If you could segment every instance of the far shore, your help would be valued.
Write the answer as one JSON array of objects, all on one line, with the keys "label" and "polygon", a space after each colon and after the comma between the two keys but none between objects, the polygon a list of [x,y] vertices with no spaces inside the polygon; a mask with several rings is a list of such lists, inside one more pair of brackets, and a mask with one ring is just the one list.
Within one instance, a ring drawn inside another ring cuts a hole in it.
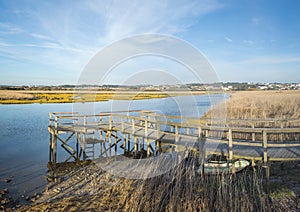
[{"label": "far shore", "polygon": [[95,102],[111,100],[137,100],[159,98],[164,98],[174,96],[199,95],[204,95],[208,93],[205,91],[143,91],[111,90],[102,91],[90,90],[48,90],[50,91],[42,90],[26,90],[22,91],[18,90],[0,90],[0,104],[17,104],[48,103],[61,103],[84,102]]},{"label": "far shore", "polygon": [[41,104],[50,103],[58,103],[89,102],[96,102],[112,100],[138,100],[160,98],[164,98],[176,96],[200,95],[213,94],[217,94],[250,93],[255,95],[259,94],[262,95],[279,94],[277,93],[286,94],[300,94],[300,90],[268,90],[234,91],[192,91],[186,90],[170,91],[166,90],[162,91],[144,90],[78,90],[0,90],[0,104],[28,104],[37,103]]}]

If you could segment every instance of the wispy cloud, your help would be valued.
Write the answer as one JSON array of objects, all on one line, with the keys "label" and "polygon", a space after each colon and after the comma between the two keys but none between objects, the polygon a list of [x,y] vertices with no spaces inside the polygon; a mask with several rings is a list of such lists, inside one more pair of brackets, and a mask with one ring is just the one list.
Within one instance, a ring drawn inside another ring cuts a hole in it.
[{"label": "wispy cloud", "polygon": [[299,63],[300,61],[300,55],[284,55],[278,56],[279,55],[275,56],[265,56],[257,57],[245,60],[240,61],[240,63],[245,64],[275,64],[292,63]]},{"label": "wispy cloud", "polygon": [[45,40],[54,40],[54,39],[48,36],[40,34],[32,33],[30,33],[31,36],[38,39]]},{"label": "wispy cloud", "polygon": [[18,34],[23,32],[25,31],[21,28],[15,25],[10,23],[0,22],[0,33],[3,34]]},{"label": "wispy cloud", "polygon": [[203,1],[142,1],[144,2],[136,1],[131,1],[129,8],[127,1],[117,2],[114,1],[104,7],[101,2],[88,2],[87,4],[91,11],[94,11],[101,16],[104,21],[104,34],[98,39],[103,42],[109,42],[132,34],[149,33],[154,33],[175,34],[185,30],[196,22],[202,16],[222,8],[223,5],[213,0],[207,0]]},{"label": "wispy cloud", "polygon": [[254,44],[254,41],[250,40],[243,40],[243,43],[251,45]]},{"label": "wispy cloud", "polygon": [[230,43],[234,41],[230,38],[228,37],[227,37],[223,38],[228,42]]},{"label": "wispy cloud", "polygon": [[23,34],[13,40],[9,38],[0,37],[1,45],[6,47],[2,51],[3,55],[9,52],[10,56],[13,57],[45,64],[79,73],[86,63],[88,58],[90,58],[103,47],[115,41],[128,36],[144,33],[161,33],[174,35],[187,29],[197,22],[200,18],[224,7],[217,0],[191,1],[171,1],[165,1],[92,1],[76,2],[72,3],[72,7],[67,3],[63,3],[58,7],[56,3],[52,2],[46,2],[43,4],[35,4],[34,7],[22,7],[15,3],[13,11],[15,18],[20,18],[20,22],[10,23],[0,23],[0,33]]},{"label": "wispy cloud", "polygon": [[252,17],[251,22],[251,23],[255,25],[259,25],[261,21],[261,19],[257,17]]}]

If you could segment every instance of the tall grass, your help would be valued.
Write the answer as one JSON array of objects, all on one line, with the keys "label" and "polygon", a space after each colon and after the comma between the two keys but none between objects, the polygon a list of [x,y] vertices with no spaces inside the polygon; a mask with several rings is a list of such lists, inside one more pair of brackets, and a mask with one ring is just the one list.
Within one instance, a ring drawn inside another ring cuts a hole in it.
[{"label": "tall grass", "polygon": [[261,174],[261,170],[253,171],[247,170],[243,173],[232,175],[227,175],[221,174],[214,176],[203,176],[195,174],[195,169],[197,158],[191,156],[168,173],[163,175],[141,181],[137,181],[136,188],[129,197],[124,208],[127,211],[267,211],[269,204],[267,197],[264,193]]},{"label": "tall grass", "polygon": [[[244,91],[242,92],[233,93],[228,101],[224,102],[223,104],[217,105],[213,108],[214,114],[217,118],[218,116],[222,117],[223,108],[226,107],[226,115],[228,119],[263,119],[267,118],[286,119],[300,119],[300,91]],[[207,117],[211,116],[208,112]]]},{"label": "tall grass", "polygon": [[[234,127],[252,127],[251,125],[256,128],[287,128],[300,127],[300,91],[245,91],[241,92],[237,92],[232,94],[229,100],[223,102],[215,106],[206,114],[206,118],[215,117],[224,117],[224,112],[226,115],[226,125]],[[268,139],[272,141],[299,141],[300,137],[299,133],[284,134],[284,135],[274,133],[268,135]],[[235,133],[232,138],[251,140],[251,133],[241,133],[239,134]],[[256,140],[262,140],[262,134],[256,134]]]}]

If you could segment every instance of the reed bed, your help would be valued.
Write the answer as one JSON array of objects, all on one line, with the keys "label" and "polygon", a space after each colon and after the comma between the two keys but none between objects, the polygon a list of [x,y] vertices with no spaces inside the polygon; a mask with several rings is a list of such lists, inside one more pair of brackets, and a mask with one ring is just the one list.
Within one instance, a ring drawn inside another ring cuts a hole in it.
[{"label": "reed bed", "polygon": [[[233,127],[244,127],[267,128],[287,128],[300,127],[300,91],[243,91],[234,93],[231,95],[230,99],[214,106],[205,116],[206,118],[215,117],[223,117],[226,113],[226,120],[219,123]],[[283,134],[283,135],[273,133],[268,135],[268,140],[275,141],[300,141],[300,133]],[[251,133],[241,133],[239,134],[235,133],[232,138],[250,140],[252,137]],[[256,140],[262,140],[262,134],[256,134]],[[210,124],[218,125],[218,123],[213,123]]]},{"label": "reed bed", "polygon": [[[225,109],[227,119],[265,119],[269,118],[278,119],[300,119],[300,91],[296,91],[245,91],[233,93],[230,98],[230,99],[223,103],[216,106],[212,109],[215,117],[223,117],[224,107]],[[211,112],[206,115],[209,117]]]},{"label": "reed bed", "polygon": [[263,189],[263,184],[261,174],[261,170],[252,171],[247,169],[242,173],[234,175],[228,175],[222,174],[211,176],[202,176],[195,173],[195,168],[198,167],[196,157],[191,156],[168,173],[157,177],[136,182],[136,187],[126,202],[124,209],[127,211],[269,211],[269,201]]}]

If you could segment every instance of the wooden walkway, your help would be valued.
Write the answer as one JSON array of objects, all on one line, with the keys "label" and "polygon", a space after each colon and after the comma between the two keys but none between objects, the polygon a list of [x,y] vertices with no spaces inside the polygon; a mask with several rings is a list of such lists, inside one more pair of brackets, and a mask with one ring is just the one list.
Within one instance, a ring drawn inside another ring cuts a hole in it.
[{"label": "wooden walkway", "polygon": [[143,154],[148,157],[162,154],[163,152],[182,151],[189,149],[194,150],[205,156],[209,154],[219,154],[224,155],[230,160],[241,158],[267,163],[269,161],[279,161],[300,160],[300,120],[280,120],[276,119],[254,120],[230,120],[204,119],[174,116],[161,115],[152,111],[122,111],[110,113],[101,113],[97,115],[81,115],[77,113],[50,113],[50,123],[48,128],[50,135],[49,161],[55,164],[57,161],[57,143],[60,142],[63,149],[69,153],[69,157],[64,161],[75,160],[85,160],[88,158],[92,159],[124,154],[134,157],[139,157]]}]

